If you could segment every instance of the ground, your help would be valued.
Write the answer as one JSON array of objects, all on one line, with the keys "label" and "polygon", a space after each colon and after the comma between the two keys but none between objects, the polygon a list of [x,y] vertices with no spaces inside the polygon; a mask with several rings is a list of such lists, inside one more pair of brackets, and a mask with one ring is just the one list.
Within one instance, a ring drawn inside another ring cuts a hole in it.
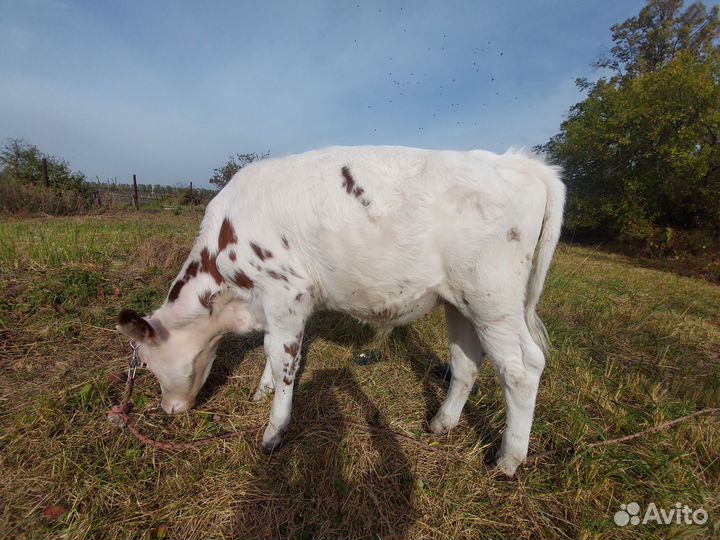
[{"label": "ground", "polygon": [[[478,376],[479,392],[469,400],[460,423],[447,437],[428,434],[427,425],[447,391],[436,369],[449,358],[441,310],[406,328],[396,330],[382,347],[380,361],[359,367],[351,358],[368,347],[373,331],[346,317],[322,312],[311,320],[291,428],[283,444],[271,457],[259,453],[256,432],[193,450],[165,451],[149,448],[107,422],[106,413],[122,393],[121,373],[129,358],[128,340],[114,332],[114,318],[122,306],[147,312],[161,303],[194,238],[201,215],[188,211],[180,215],[129,214],[80,218],[1,219],[0,226],[0,460],[2,513],[0,537],[121,538],[292,537],[474,538],[489,537],[684,537],[720,537],[720,423],[717,416],[703,416],[623,444],[583,450],[582,444],[633,433],[720,402],[720,287],[702,280],[642,267],[629,258],[580,247],[560,246],[540,308],[555,347],[542,380],[531,440],[531,454],[576,443],[578,453],[555,455],[523,467],[508,481],[485,465],[500,440],[504,413],[501,391],[488,362]],[[159,387],[149,373],[140,374],[135,398],[140,428],[159,439],[180,441],[262,425],[267,420],[270,403],[249,402],[264,364],[260,337],[226,337],[198,406],[186,414],[168,418],[159,409]],[[705,525],[615,525],[613,515],[631,501],[672,510],[676,502],[708,511]],[[394,438],[388,431],[403,433],[408,439]]]}]

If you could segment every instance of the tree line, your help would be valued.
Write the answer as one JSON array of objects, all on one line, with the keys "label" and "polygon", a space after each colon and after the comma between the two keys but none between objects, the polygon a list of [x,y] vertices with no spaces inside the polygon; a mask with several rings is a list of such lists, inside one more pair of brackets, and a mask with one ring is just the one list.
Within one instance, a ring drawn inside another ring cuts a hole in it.
[{"label": "tree line", "polygon": [[632,240],[647,239],[659,228],[718,230],[720,222],[720,62],[718,5],[709,10],[702,2],[694,2],[683,9],[683,0],[650,0],[639,14],[611,28],[613,45],[609,53],[594,64],[604,74],[594,82],[579,78],[576,83],[588,96],[571,108],[557,135],[536,149],[563,168],[568,195],[565,225],[566,233],[580,237]]},{"label": "tree line", "polygon": [[[44,153],[35,145],[21,139],[7,139],[0,149],[0,211],[11,212],[38,212],[61,215],[83,213],[116,204],[118,198],[111,195],[122,196],[130,203],[134,184],[118,182],[117,179],[102,181],[98,178],[90,181],[82,171],[73,171],[67,161],[60,157]],[[206,204],[216,194],[216,190],[196,187],[189,189],[188,184],[177,186],[138,183],[137,189],[140,196],[146,199],[150,198],[158,204],[169,205],[197,205]]]}]

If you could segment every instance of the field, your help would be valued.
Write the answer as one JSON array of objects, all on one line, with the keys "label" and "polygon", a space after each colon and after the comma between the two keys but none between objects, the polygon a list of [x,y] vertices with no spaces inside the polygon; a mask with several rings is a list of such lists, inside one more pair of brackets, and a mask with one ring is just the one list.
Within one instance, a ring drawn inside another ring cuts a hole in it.
[{"label": "field", "polygon": [[[640,266],[631,259],[588,248],[560,246],[540,309],[555,347],[542,380],[531,440],[531,454],[572,444],[580,448],[573,454],[557,454],[522,467],[511,481],[484,465],[500,438],[504,417],[501,390],[487,361],[478,376],[479,392],[470,398],[460,424],[447,436],[430,435],[426,426],[447,391],[435,368],[448,360],[448,345],[440,310],[407,328],[397,329],[381,346],[381,361],[364,367],[353,364],[353,356],[371,346],[373,331],[341,315],[319,312],[310,323],[304,355],[305,367],[295,394],[294,422],[281,447],[270,457],[257,450],[259,433],[240,431],[266,423],[270,404],[248,401],[264,365],[261,337],[226,337],[197,408],[174,418],[159,411],[159,387],[149,372],[139,375],[135,396],[139,427],[159,439],[181,441],[237,430],[237,438],[191,450],[163,451],[143,446],[126,431],[112,428],[105,415],[122,394],[121,374],[129,359],[128,340],[113,331],[115,314],[124,306],[147,312],[161,303],[192,242],[201,216],[193,211],[182,215],[128,214],[81,218],[4,219],[0,224],[0,409],[1,537],[118,538],[293,537],[472,538],[487,537],[626,538],[645,537],[720,538],[720,423],[717,416],[702,416],[625,443],[586,449],[586,443],[634,433],[720,402],[720,286]],[[704,525],[616,525],[612,518],[622,505],[633,501],[671,510],[677,502],[707,511],[709,518]]]}]

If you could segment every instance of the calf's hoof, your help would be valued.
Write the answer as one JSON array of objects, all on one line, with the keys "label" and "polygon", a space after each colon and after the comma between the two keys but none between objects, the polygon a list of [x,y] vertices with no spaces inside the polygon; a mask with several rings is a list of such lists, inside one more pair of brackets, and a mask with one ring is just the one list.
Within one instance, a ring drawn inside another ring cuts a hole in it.
[{"label": "calf's hoof", "polygon": [[451,429],[455,427],[458,421],[453,421],[449,416],[439,411],[431,421],[429,426],[432,433],[437,434],[444,434],[448,433]]},{"label": "calf's hoof", "polygon": [[268,443],[262,442],[259,446],[260,449],[263,454],[268,455],[272,454],[279,444],[279,442],[277,443]]},{"label": "calf's hoof", "polygon": [[251,402],[258,402],[262,401],[266,398],[273,392],[273,388],[265,386],[259,386],[251,398]]},{"label": "calf's hoof", "polygon": [[275,429],[271,426],[268,426],[265,431],[263,437],[262,441],[260,445],[260,450],[265,454],[270,454],[280,445],[282,438],[282,433]]},{"label": "calf's hoof", "polygon": [[494,463],[494,468],[495,468],[506,476],[510,478],[514,476],[518,467],[523,463],[525,457],[515,457],[508,455],[503,456],[498,456]]}]

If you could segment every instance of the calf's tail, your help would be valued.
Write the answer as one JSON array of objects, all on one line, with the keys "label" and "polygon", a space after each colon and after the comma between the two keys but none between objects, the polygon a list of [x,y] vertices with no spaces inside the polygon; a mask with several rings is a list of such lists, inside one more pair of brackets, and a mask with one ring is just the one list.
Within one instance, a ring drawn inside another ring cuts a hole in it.
[{"label": "calf's tail", "polygon": [[550,347],[549,338],[545,327],[535,311],[543,290],[544,284],[549,267],[560,236],[565,200],[565,186],[560,178],[561,169],[537,162],[537,173],[544,183],[546,190],[546,203],[541,232],[535,251],[532,270],[526,287],[525,319],[532,338],[547,357]]}]

